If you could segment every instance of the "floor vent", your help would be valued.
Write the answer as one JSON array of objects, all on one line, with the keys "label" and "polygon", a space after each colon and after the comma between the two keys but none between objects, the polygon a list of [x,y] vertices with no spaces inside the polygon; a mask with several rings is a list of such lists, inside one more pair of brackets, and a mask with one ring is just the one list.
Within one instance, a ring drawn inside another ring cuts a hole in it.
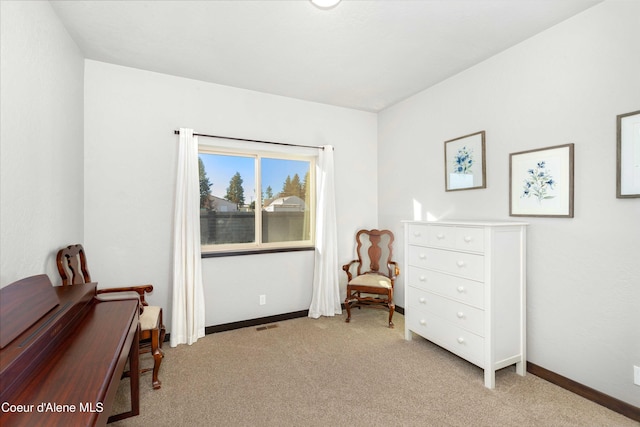
[{"label": "floor vent", "polygon": [[274,324],[270,325],[263,326],[256,328],[257,331],[261,331],[269,329],[277,328],[278,326],[277,324]]}]

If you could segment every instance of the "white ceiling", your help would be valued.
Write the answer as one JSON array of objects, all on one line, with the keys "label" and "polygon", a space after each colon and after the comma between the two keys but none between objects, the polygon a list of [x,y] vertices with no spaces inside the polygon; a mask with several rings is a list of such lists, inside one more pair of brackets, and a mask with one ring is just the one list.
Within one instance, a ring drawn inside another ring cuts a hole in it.
[{"label": "white ceiling", "polygon": [[145,1],[52,1],[54,9],[86,57],[95,60],[273,94],[362,110],[377,112],[468,68],[602,1],[602,0],[346,0],[329,10],[318,9],[307,0]]}]

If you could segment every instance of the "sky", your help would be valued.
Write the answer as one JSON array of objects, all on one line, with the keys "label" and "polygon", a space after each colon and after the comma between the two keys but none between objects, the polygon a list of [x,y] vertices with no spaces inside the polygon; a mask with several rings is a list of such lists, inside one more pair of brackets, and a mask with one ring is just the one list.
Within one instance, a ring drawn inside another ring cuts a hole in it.
[{"label": "sky", "polygon": [[[204,164],[206,173],[211,183],[211,194],[218,197],[224,198],[231,179],[235,173],[239,172],[243,180],[245,203],[249,204],[256,199],[255,184],[255,175],[254,158],[200,153],[199,155]],[[262,158],[262,189],[265,190],[270,185],[275,196],[281,190],[287,176],[293,177],[297,172],[302,182],[309,167],[309,162],[293,160]]]}]

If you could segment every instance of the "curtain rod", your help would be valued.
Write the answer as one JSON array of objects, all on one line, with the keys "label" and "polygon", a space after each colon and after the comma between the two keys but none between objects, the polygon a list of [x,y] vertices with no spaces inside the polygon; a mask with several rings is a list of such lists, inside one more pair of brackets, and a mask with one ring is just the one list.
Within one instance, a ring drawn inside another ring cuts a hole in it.
[{"label": "curtain rod", "polygon": [[[297,147],[312,148],[324,150],[324,147],[320,146],[315,146],[296,144],[277,142],[266,141],[260,140],[246,139],[242,138],[221,136],[204,134],[196,133],[194,131],[193,135],[196,136],[219,138],[240,141],[262,143]],[[174,134],[178,135],[180,134],[179,130],[175,130]]]}]

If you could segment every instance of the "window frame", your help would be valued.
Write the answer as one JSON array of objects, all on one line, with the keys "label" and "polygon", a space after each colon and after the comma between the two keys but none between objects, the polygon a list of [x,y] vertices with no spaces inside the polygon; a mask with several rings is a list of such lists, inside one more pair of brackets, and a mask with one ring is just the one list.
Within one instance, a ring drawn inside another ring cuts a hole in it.
[{"label": "window frame", "polygon": [[[236,148],[198,143],[198,155],[209,154],[254,158],[255,189],[260,189],[260,195],[256,195],[254,215],[255,231],[254,230],[255,241],[248,243],[231,243],[211,245],[200,245],[202,258],[225,256],[311,250],[315,249],[316,196],[316,177],[317,155],[295,153],[278,150],[253,150],[245,148]],[[266,243],[262,242],[262,190],[261,161],[264,158],[290,160],[309,162],[309,170],[308,187],[312,192],[308,198],[309,221],[310,227],[308,240],[273,242]]]}]

